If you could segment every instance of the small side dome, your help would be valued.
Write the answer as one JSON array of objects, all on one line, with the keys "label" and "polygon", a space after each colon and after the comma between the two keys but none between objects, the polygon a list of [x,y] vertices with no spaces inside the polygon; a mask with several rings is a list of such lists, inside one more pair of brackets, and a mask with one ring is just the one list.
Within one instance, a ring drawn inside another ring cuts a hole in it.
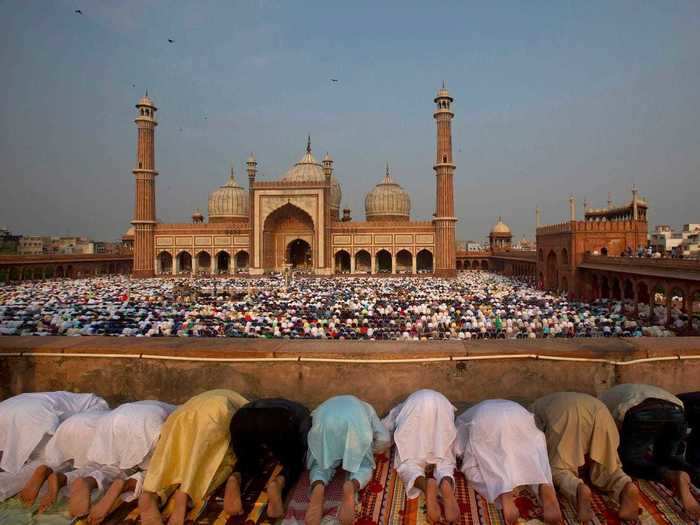
[{"label": "small side dome", "polygon": [[409,221],[411,205],[409,194],[397,183],[390,177],[388,162],[387,164],[385,177],[373,190],[366,195],[365,202],[365,210],[367,221]]},{"label": "small side dome", "polygon": [[499,215],[498,222],[492,227],[491,232],[493,234],[498,234],[505,235],[503,234],[512,235],[511,230],[508,225],[503,222]]},{"label": "small side dome", "polygon": [[208,201],[208,213],[210,222],[222,222],[234,220],[246,220],[248,217],[248,192],[236,181],[233,167],[232,166],[228,181],[222,186],[210,194]]}]

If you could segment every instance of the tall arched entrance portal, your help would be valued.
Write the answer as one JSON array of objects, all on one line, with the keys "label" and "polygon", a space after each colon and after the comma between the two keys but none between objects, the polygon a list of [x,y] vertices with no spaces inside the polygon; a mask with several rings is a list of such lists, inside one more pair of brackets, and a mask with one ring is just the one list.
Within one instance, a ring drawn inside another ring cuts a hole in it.
[{"label": "tall arched entrance portal", "polygon": [[313,220],[308,213],[291,203],[287,203],[273,211],[265,218],[262,235],[262,247],[263,267],[265,271],[282,271],[286,265],[290,263],[293,267],[313,269],[316,265],[315,229]]},{"label": "tall arched entrance portal", "polygon": [[313,267],[312,262],[312,254],[311,247],[308,242],[302,239],[296,239],[288,243],[286,253],[286,258],[287,264],[291,265],[292,268],[297,269],[299,268],[309,270]]}]

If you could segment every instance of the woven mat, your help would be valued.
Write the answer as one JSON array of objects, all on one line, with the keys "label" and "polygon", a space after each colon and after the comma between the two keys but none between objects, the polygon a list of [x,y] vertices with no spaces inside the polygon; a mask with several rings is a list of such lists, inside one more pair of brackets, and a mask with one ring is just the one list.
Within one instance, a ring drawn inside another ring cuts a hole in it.
[{"label": "woven mat", "polygon": [[[393,455],[376,456],[377,466],[372,479],[361,492],[356,510],[357,520],[355,525],[426,525],[430,522],[427,517],[424,496],[407,501],[402,483],[393,467]],[[625,523],[644,525],[677,525],[695,523],[686,516],[679,502],[665,486],[641,480],[638,484],[641,492],[641,513],[638,521]],[[461,510],[461,525],[501,525],[505,523],[502,513],[469,486],[461,472],[455,473],[457,499]],[[291,496],[282,525],[303,525],[305,513],[309,503],[309,479],[306,473],[301,479]],[[521,523],[532,525],[541,524],[542,510],[537,499],[527,487],[516,489],[515,501],[522,518]],[[344,475],[338,472],[327,488],[322,525],[329,525],[335,522],[341,500]],[[613,525],[621,523],[617,516],[617,505],[606,496],[594,491],[593,504],[595,518],[591,523],[595,525]],[[565,525],[577,525],[574,508],[560,498]]]}]

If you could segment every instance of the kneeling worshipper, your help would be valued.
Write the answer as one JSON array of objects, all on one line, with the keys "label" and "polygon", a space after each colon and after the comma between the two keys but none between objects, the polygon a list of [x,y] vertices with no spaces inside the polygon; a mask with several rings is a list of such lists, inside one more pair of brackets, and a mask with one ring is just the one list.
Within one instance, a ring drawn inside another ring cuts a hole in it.
[{"label": "kneeling worshipper", "polygon": [[685,411],[686,419],[689,428],[689,432],[687,436],[686,451],[686,461],[695,469],[700,469],[700,391],[688,393],[678,395],[678,398],[683,402]]},{"label": "kneeling worshipper", "polygon": [[[62,422],[74,414],[95,410],[105,410],[109,408],[105,400],[93,394],[80,394],[59,391],[52,392],[20,394],[0,402],[0,502],[17,494],[29,481],[37,467],[46,463],[45,454],[46,444]],[[20,498],[24,501],[34,501],[37,495],[24,491]]]},{"label": "kneeling worshipper", "polygon": [[275,463],[281,467],[278,473],[265,486],[269,498],[266,512],[269,518],[280,518],[284,513],[284,498],[289,489],[294,486],[304,468],[307,449],[307,435],[311,426],[311,416],[309,410],[301,404],[284,399],[275,398],[252,401],[239,409],[232,418],[230,428],[232,449],[237,459],[233,482],[228,486],[234,494],[229,496],[233,501],[233,514],[242,514],[241,487],[243,482],[259,476],[270,463]]},{"label": "kneeling worshipper", "polygon": [[[205,498],[223,484],[227,484],[227,493],[234,493],[229,487],[237,481],[232,475],[235,458],[230,448],[230,423],[235,412],[248,402],[242,395],[230,390],[219,389],[202,393],[192,398],[173,412],[162,427],[159,439],[147,470],[139,503],[142,525],[162,524],[162,518],[158,504],[166,499],[169,489],[175,488],[173,512],[169,519],[169,525],[183,525],[189,502],[198,507]],[[233,515],[235,511],[230,497],[224,499],[224,510]]]},{"label": "kneeling worshipper", "polygon": [[685,418],[683,402],[676,396],[656,386],[641,384],[621,384],[608,390],[599,396],[611,412],[620,431],[620,442],[619,453],[625,471],[632,476],[653,481],[662,482],[672,487],[680,499],[685,511],[695,519],[700,519],[700,504],[692,494],[690,484],[700,485],[700,472],[684,459],[684,445],[688,426]]},{"label": "kneeling worshipper", "polygon": [[636,520],[639,513],[639,492],[632,480],[622,469],[618,454],[619,434],[610,412],[601,401],[587,394],[572,392],[558,392],[537,399],[530,408],[534,412],[536,425],[544,431],[555,486],[577,511],[578,520],[583,523],[594,519],[591,490],[579,476],[579,470],[586,468],[591,484],[596,488],[611,495],[619,505],[618,513],[621,520]]},{"label": "kneeling worshipper", "polygon": [[514,489],[520,486],[529,486],[533,493],[538,496],[542,505],[544,523],[555,525],[563,520],[553,483],[547,452],[547,446],[544,434],[535,425],[534,416],[519,404],[512,401],[496,399],[481,402],[459,415],[456,421],[458,431],[455,447],[456,454],[462,457],[461,469],[469,483],[473,485],[476,491],[503,511],[506,524],[512,525],[521,518],[513,496]]},{"label": "kneeling worshipper", "polygon": [[[456,409],[444,395],[433,390],[424,389],[411,394],[405,401],[393,408],[382,421],[389,432],[393,432],[393,439],[397,447],[394,465],[404,485],[408,499],[414,499],[424,492],[428,516],[433,523],[441,521],[442,513],[438,498],[438,492],[443,499],[445,521],[453,523],[459,520],[460,510],[454,492],[455,488],[454,473],[456,466],[456,460],[453,448],[457,432],[454,419]],[[429,465],[434,467],[431,475],[427,475],[426,470]]]},{"label": "kneeling worshipper", "polygon": [[312,413],[312,427],[308,434],[308,446],[307,465],[310,471],[311,495],[305,518],[306,525],[320,525],[326,488],[339,466],[347,473],[347,478],[343,485],[343,494],[338,516],[341,525],[352,525],[355,518],[355,504],[357,492],[366,486],[372,476],[375,465],[374,454],[384,452],[391,444],[391,438],[372,406],[351,395],[344,395],[331,398],[319,405]]},{"label": "kneeling worshipper", "polygon": [[[140,495],[147,468],[164,422],[177,406],[153,400],[147,400],[124,404],[98,418],[94,436],[87,454],[88,460],[94,464],[105,465],[119,470],[117,476],[99,501],[89,509],[88,521],[90,525],[101,523],[120,501],[133,501]],[[72,496],[81,498],[80,516],[86,514],[91,501],[90,494],[96,487],[90,478],[82,478],[82,484],[78,485],[83,491],[74,490]]]},{"label": "kneeling worshipper", "polygon": [[24,488],[20,497],[26,505],[32,505],[42,486],[47,483],[47,490],[39,500],[38,513],[45,511],[65,495],[64,487],[68,489],[69,499],[68,509],[71,516],[78,517],[85,514],[89,505],[90,494],[92,489],[104,490],[119,474],[119,469],[94,463],[89,460],[88,453],[94,437],[99,419],[110,412],[106,411],[92,411],[73,415],[59,425],[55,433],[46,445],[45,458],[47,462],[36,468],[30,480]]}]

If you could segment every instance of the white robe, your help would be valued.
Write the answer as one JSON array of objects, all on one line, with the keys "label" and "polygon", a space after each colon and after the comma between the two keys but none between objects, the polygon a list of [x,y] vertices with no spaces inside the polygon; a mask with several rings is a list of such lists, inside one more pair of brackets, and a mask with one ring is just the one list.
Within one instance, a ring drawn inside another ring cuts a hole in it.
[{"label": "white robe", "polygon": [[530,485],[535,495],[539,496],[537,486],[541,484],[552,484],[552,476],[548,458],[545,436],[536,426],[533,414],[515,402],[504,400],[487,400],[476,405],[461,414],[456,420],[458,431],[455,448],[456,455],[462,456],[462,472],[476,490],[490,502],[495,502],[500,495],[511,491],[518,486]]},{"label": "white robe", "polygon": [[95,436],[98,422],[101,418],[110,413],[109,411],[93,411],[73,415],[60,424],[46,446],[45,455],[46,464],[54,470],[69,461],[74,469],[83,468],[91,464],[87,454]]},{"label": "white robe", "polygon": [[168,416],[176,409],[175,405],[150,400],[124,404],[106,414],[97,421],[94,437],[87,453],[88,460],[94,463],[115,466],[122,470],[127,470],[136,467],[143,468],[143,464],[150,455],[159,437],[162,425]]},{"label": "white robe", "polygon": [[456,409],[445,396],[436,391],[424,389],[411,394],[404,402],[393,408],[383,420],[384,424],[393,435],[397,448],[394,465],[406,488],[407,498],[412,499],[418,496],[419,492],[414,485],[417,478],[425,475],[426,465],[435,464],[435,478],[439,481],[445,477],[453,478],[456,463],[453,447],[457,433],[454,420]]},{"label": "white robe", "polygon": [[107,410],[108,406],[105,400],[93,394],[78,394],[60,391],[56,392],[20,394],[0,403],[0,449],[2,456],[0,467],[4,472],[17,473],[28,460],[46,434],[53,435],[61,422],[74,414],[94,410]]}]

